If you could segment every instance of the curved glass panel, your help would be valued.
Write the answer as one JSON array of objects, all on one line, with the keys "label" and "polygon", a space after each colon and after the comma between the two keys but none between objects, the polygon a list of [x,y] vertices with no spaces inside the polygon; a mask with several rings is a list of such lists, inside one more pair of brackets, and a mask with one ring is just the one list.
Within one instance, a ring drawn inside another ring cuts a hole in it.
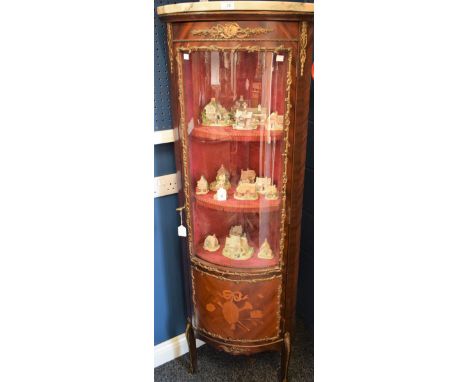
[{"label": "curved glass panel", "polygon": [[181,123],[185,126],[186,158],[184,165],[189,181],[186,191],[190,200],[189,223],[192,255],[213,264],[237,268],[265,268],[279,265],[282,229],[283,189],[283,174],[285,163],[285,115],[287,108],[288,51],[276,51],[263,48],[210,48],[179,49],[177,60],[182,82]]}]

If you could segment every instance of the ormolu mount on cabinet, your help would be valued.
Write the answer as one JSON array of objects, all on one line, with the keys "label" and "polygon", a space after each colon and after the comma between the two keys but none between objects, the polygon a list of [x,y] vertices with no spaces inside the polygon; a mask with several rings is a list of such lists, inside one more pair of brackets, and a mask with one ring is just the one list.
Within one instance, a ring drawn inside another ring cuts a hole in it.
[{"label": "ormolu mount on cabinet", "polygon": [[300,222],[306,147],[310,80],[309,75],[312,61],[313,21],[313,4],[262,1],[222,2],[205,2],[172,4],[158,8],[158,13],[168,26],[168,57],[170,66],[172,119],[179,138],[175,143],[177,168],[182,175],[182,186],[178,196],[185,213],[186,239],[183,239],[187,322],[186,337],[189,345],[190,371],[196,371],[196,337],[221,351],[246,355],[273,350],[281,352],[280,382],[286,381],[294,326],[300,233]]}]

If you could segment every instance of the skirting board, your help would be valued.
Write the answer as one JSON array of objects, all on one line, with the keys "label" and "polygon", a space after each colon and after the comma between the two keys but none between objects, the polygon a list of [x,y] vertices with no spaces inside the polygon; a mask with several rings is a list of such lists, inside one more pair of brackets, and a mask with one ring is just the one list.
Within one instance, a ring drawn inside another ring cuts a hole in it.
[{"label": "skirting board", "polygon": [[158,130],[154,131],[154,143],[155,145],[173,142],[178,139],[178,133],[177,129],[166,129],[164,130]]},{"label": "skirting board", "polygon": [[[180,335],[155,346],[154,347],[154,366],[155,368],[161,365],[179,357],[183,355],[188,352],[188,345],[186,340],[185,333]],[[197,339],[196,344],[197,348],[203,345],[205,343]]]}]

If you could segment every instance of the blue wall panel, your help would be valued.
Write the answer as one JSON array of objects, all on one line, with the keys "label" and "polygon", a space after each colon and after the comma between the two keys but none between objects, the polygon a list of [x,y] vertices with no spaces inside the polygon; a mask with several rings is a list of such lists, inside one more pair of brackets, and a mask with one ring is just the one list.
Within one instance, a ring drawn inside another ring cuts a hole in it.
[{"label": "blue wall panel", "polygon": [[167,144],[154,145],[154,176],[160,176],[177,172],[176,171],[176,168],[174,154],[174,143],[165,143]]},{"label": "blue wall panel", "polygon": [[[177,195],[170,195],[154,199],[154,320],[154,344],[156,345],[184,332],[185,328],[184,299],[180,243],[177,234],[177,227],[179,223],[179,217],[175,210],[178,206]],[[166,28],[156,15],[155,19],[154,56],[155,61],[154,76],[155,80],[154,89],[154,130],[160,130],[172,129],[170,106],[169,87],[166,56],[167,46]],[[173,144],[154,145],[154,176],[160,176],[175,172],[175,162]],[[155,7],[162,5],[175,3],[176,1],[159,1],[155,1]]]},{"label": "blue wall panel", "polygon": [[177,195],[171,195],[154,199],[154,205],[155,223],[154,230],[155,247],[154,270],[155,274],[154,287],[155,298],[154,311],[155,322],[154,339],[154,345],[183,333],[185,329],[184,298],[182,273],[181,250],[178,236],[177,235],[178,215],[175,210],[178,206],[178,202]]}]

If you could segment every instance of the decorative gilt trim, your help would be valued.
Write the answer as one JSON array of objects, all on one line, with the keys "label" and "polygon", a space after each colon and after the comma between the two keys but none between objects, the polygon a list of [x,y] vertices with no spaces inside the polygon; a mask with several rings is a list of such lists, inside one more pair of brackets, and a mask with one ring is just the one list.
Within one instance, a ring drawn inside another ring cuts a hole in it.
[{"label": "decorative gilt trim", "polygon": [[257,278],[251,279],[240,279],[238,280],[221,276],[219,275],[215,275],[211,273],[207,273],[207,272],[196,267],[192,268],[200,273],[220,280],[232,282],[237,283],[254,283],[259,282],[270,281],[274,279],[278,279],[283,278],[281,274],[272,275],[268,277]]},{"label": "decorative gilt trim", "polygon": [[244,353],[245,352],[245,348],[237,346],[231,345],[220,345],[220,348],[224,351],[228,353],[230,353],[234,355],[239,355]]},{"label": "decorative gilt trim", "polygon": [[300,47],[300,54],[301,72],[301,76],[303,76],[304,70],[304,66],[306,59],[307,38],[307,22],[303,21],[301,25]]},{"label": "decorative gilt trim", "polygon": [[197,46],[181,47],[177,48],[177,52],[187,52],[189,53],[197,51],[219,51],[221,52],[226,51],[230,51],[243,50],[249,52],[272,52],[277,53],[281,51],[286,51],[291,55],[291,48],[286,48],[282,45],[275,47],[263,47],[254,45],[252,46],[244,46],[238,45],[229,47],[225,47],[213,45],[205,45],[203,46]]},{"label": "decorative gilt trim", "polygon": [[261,347],[265,347],[273,345],[278,343],[282,343],[284,338],[280,337],[279,337],[275,340],[269,340],[264,343],[247,344],[241,343],[243,344],[231,344],[226,341],[221,342],[219,339],[212,337],[205,333],[195,328],[194,327],[194,331],[195,331],[202,334],[202,341],[210,341],[215,343],[219,345],[223,345],[234,346],[240,349],[241,348],[245,350],[249,350],[251,348],[255,348],[257,349]]},{"label": "decorative gilt trim", "polygon": [[[263,42],[261,43],[270,42],[274,42],[279,43],[277,42],[285,43],[289,42],[292,43],[297,42],[300,40],[298,38],[292,39],[277,39],[279,38],[271,39],[261,39],[249,38],[248,41],[251,42]],[[173,42],[178,43],[202,42],[209,42],[220,41],[217,39],[202,38],[198,39],[174,39]],[[229,39],[229,41],[242,42],[246,41],[245,39],[241,39],[237,38],[235,39]]]},{"label": "decorative gilt trim", "polygon": [[236,38],[244,39],[249,37],[253,35],[264,34],[274,31],[270,28],[257,27],[251,28],[250,27],[242,28],[239,24],[234,22],[229,23],[215,25],[208,29],[200,29],[192,30],[191,33],[196,36],[200,36],[209,37],[218,40],[222,40]]},{"label": "decorative gilt trim", "polygon": [[187,143],[188,139],[185,118],[184,86],[183,82],[182,63],[179,52],[176,56],[177,63],[178,79],[178,93],[180,117],[179,134],[181,138],[182,152],[184,188],[185,202],[186,222],[188,229],[188,241],[189,253],[192,258],[193,255],[191,214],[190,203],[190,189],[191,185],[188,168],[188,152]]},{"label": "decorative gilt trim", "polygon": [[171,23],[167,23],[167,37],[168,49],[168,53],[170,64],[170,73],[173,73],[173,40],[172,25]]},{"label": "decorative gilt trim", "polygon": [[283,166],[282,193],[281,225],[280,228],[280,240],[281,268],[284,268],[284,246],[286,231],[285,227],[286,217],[286,200],[288,159],[289,147],[289,139],[290,113],[291,106],[291,90],[292,78],[291,73],[292,69],[292,55],[289,50],[288,59],[288,67],[286,85],[286,109],[284,123],[284,152],[282,153],[284,160]]},{"label": "decorative gilt trim", "polygon": [[242,343],[250,343],[252,344],[260,342],[271,341],[276,341],[280,338],[279,333],[277,336],[273,337],[265,337],[260,339],[250,340],[241,340],[243,339],[238,340],[230,338],[225,338],[221,336],[217,335],[206,330],[198,327],[194,327],[194,330],[201,332],[206,335],[222,340],[231,342]]},{"label": "decorative gilt trim", "polygon": [[266,268],[260,268],[257,270],[246,272],[238,272],[220,269],[221,268],[210,266],[200,261],[199,261],[197,257],[193,257],[191,260],[192,264],[198,268],[210,272],[214,272],[218,274],[224,275],[237,276],[252,276],[269,275],[278,274],[281,272],[281,268],[277,266],[270,268],[264,269]]}]

